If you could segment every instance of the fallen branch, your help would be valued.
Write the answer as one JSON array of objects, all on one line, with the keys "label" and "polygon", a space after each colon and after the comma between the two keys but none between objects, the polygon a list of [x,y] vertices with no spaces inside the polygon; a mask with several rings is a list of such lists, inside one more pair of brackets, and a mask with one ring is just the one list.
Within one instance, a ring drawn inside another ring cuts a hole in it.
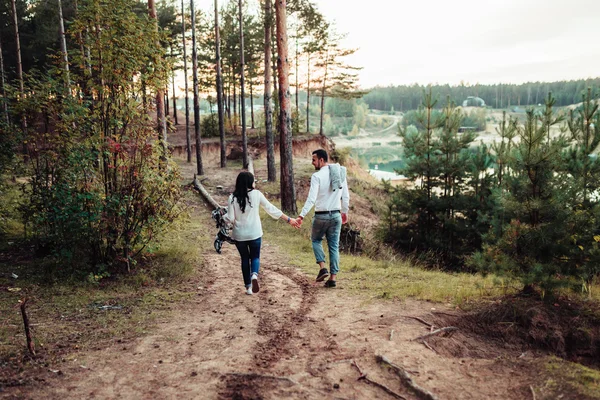
[{"label": "fallen branch", "polygon": [[435,330],[434,331],[424,335],[418,337],[414,339],[411,339],[414,341],[421,340],[425,339],[429,337],[435,336],[442,333],[453,332],[458,330],[459,328],[451,326],[447,327],[446,327]]},{"label": "fallen branch", "polygon": [[248,154],[248,166],[247,171],[255,175],[254,170],[252,154]]},{"label": "fallen branch", "polygon": [[25,333],[26,337],[27,347],[31,355],[35,356],[35,349],[30,330],[30,326],[28,317],[26,311],[26,306],[28,299],[26,296],[21,302],[20,307],[23,320]]},{"label": "fallen branch", "polygon": [[410,390],[411,390],[415,393],[417,397],[423,400],[437,400],[437,398],[434,394],[423,388],[419,386],[413,381],[411,376],[407,373],[405,369],[393,363],[383,355],[377,355],[376,357],[377,361],[385,364],[392,368],[392,369],[400,378],[404,385],[408,386]]},{"label": "fallen branch", "polygon": [[437,350],[436,350],[431,346],[424,340],[423,339],[421,343],[423,343],[427,348],[436,353],[438,353]]},{"label": "fallen branch", "polygon": [[352,365],[356,367],[358,369],[360,376],[356,379],[359,380],[364,380],[371,384],[372,384],[382,389],[387,393],[395,397],[396,398],[406,400],[406,398],[395,392],[390,389],[384,385],[372,380],[366,376],[368,375],[364,373],[363,372],[357,363],[353,359],[352,364]]},{"label": "fallen branch", "polygon": [[329,363],[325,364],[325,368],[329,367],[330,366],[339,364],[350,363],[354,361],[351,359],[342,359],[344,360],[333,361]]},{"label": "fallen branch", "polygon": [[254,379],[258,378],[261,379],[267,379],[283,381],[288,382],[292,384],[296,385],[299,383],[292,379],[293,378],[278,376],[270,375],[254,373],[242,373],[233,372],[229,373],[224,374],[226,375],[240,377],[244,377]]},{"label": "fallen branch", "polygon": [[194,187],[211,206],[215,209],[221,208],[221,207],[212,197],[206,190],[203,185],[199,181],[197,176],[195,174],[193,184]]},{"label": "fallen branch", "polygon": [[530,388],[532,395],[533,400],[536,400],[536,395],[534,389],[532,385],[530,385]]},{"label": "fallen branch", "polygon": [[414,316],[410,316],[402,315],[403,316],[401,317],[414,319],[424,324],[429,327],[431,327],[434,325],[418,317]]},{"label": "fallen branch", "polygon": [[394,331],[393,328],[390,332],[389,336],[389,340],[392,341],[393,339]]}]

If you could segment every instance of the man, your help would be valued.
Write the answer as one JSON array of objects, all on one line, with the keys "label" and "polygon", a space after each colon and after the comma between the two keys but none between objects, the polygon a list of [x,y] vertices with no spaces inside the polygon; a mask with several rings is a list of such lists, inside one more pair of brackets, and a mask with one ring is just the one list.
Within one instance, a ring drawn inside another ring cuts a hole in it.
[{"label": "man", "polygon": [[[320,282],[329,277],[324,286],[330,288],[336,287],[336,277],[339,270],[339,243],[341,226],[348,221],[349,199],[349,193],[346,176],[346,168],[335,164],[328,164],[328,156],[326,150],[320,149],[312,152],[312,163],[317,172],[312,175],[308,197],[302,210],[296,221],[298,226],[311,209],[315,207],[311,236],[312,245],[316,260],[320,268],[316,281]],[[322,244],[323,237],[326,237],[329,250],[330,272],[325,267],[325,255]]]}]

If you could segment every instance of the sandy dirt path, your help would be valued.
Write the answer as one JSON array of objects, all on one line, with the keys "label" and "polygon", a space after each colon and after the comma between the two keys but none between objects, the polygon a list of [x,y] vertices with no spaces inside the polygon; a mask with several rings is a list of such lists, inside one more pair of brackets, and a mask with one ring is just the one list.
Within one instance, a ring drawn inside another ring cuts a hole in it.
[{"label": "sandy dirt path", "polygon": [[[63,399],[389,399],[397,398],[418,399],[390,370],[376,362],[376,355],[384,355],[393,362],[409,371],[415,382],[441,399],[516,399],[531,398],[530,386],[537,378],[530,366],[531,359],[519,350],[488,342],[460,331],[452,336],[427,339],[427,345],[410,340],[430,331],[424,324],[406,316],[417,316],[438,326],[445,325],[438,312],[458,313],[443,305],[415,300],[396,301],[366,298],[349,292],[344,287],[344,268],[342,264],[337,289],[328,289],[314,283],[314,278],[289,265],[289,257],[273,242],[263,242],[261,253],[261,292],[250,296],[245,294],[239,264],[239,256],[234,246],[225,243],[221,255],[211,250],[204,254],[194,299],[173,305],[173,311],[145,336],[126,342],[116,339],[102,349],[80,353],[61,365],[61,372],[38,384],[0,394],[0,398]],[[207,175],[216,182],[233,182],[236,172],[212,167]],[[389,388],[397,397],[364,380],[358,380],[360,373],[351,361],[355,361],[369,378]],[[225,204],[227,189],[213,194],[219,204]],[[196,212],[211,212],[198,201]],[[287,228],[282,226],[282,234],[295,234]],[[263,166],[258,172],[261,177],[266,174]],[[186,177],[193,173],[185,170]]]},{"label": "sandy dirt path", "polygon": [[333,290],[314,285],[311,278],[288,266],[286,258],[274,244],[266,243],[262,251],[261,291],[253,296],[244,295],[235,247],[225,244],[222,254],[205,254],[205,276],[195,301],[180,305],[168,320],[161,321],[151,334],[129,343],[115,343],[107,348],[87,353],[66,365],[62,374],[27,393],[26,398],[171,399],[387,399],[396,398],[380,388],[358,379],[360,373],[350,362],[355,361],[369,377],[408,399],[417,398],[390,372],[375,362],[375,355],[381,354],[408,370],[418,384],[444,399],[518,399],[529,397],[529,380],[525,360],[519,358],[520,353],[492,347],[459,333],[449,338],[435,338],[428,342],[433,350],[409,340],[429,331],[424,324],[404,316],[417,315],[430,320],[436,318],[428,311],[441,306],[417,301],[396,302],[365,299],[353,296],[344,290],[343,273],[338,288]]}]

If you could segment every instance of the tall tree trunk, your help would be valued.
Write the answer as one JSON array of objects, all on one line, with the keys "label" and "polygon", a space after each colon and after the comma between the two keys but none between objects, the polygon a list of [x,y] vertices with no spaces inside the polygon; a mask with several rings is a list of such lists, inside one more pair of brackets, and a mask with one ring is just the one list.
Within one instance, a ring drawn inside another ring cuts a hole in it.
[{"label": "tall tree trunk", "polygon": [[237,96],[237,88],[235,82],[235,70],[232,64],[231,69],[232,69],[231,76],[231,84],[233,91],[233,93],[230,100],[233,104],[233,130],[236,135],[237,135],[237,125],[238,121],[237,116],[238,113],[237,108],[238,97]]},{"label": "tall tree trunk", "polygon": [[63,67],[65,74],[65,81],[68,89],[71,86],[69,68],[68,55],[66,43],[63,14],[62,8],[62,4],[61,0],[58,0],[59,25],[59,29],[61,50],[63,61]]},{"label": "tall tree trunk", "polygon": [[288,38],[287,34],[286,13],[286,0],[276,0],[275,7],[277,34],[277,43],[278,55],[277,64],[278,68],[280,109],[279,113],[280,125],[280,158],[281,176],[280,183],[281,205],[283,209],[289,213],[293,214],[297,214],[297,209],[293,177],[292,142],[289,79]]},{"label": "tall tree trunk", "polygon": [[191,140],[189,114],[189,97],[188,78],[187,59],[186,36],[185,15],[184,4],[184,0],[181,0],[182,14],[182,34],[183,48],[184,70],[185,99],[185,122],[187,153],[187,162],[191,163],[192,156],[191,145]]},{"label": "tall tree trunk", "polygon": [[310,129],[309,120],[310,115],[309,111],[310,107],[310,67],[311,55],[312,54],[308,53],[307,62],[307,95],[306,116],[306,131],[308,135],[310,133]]},{"label": "tall tree trunk", "polygon": [[272,122],[273,112],[271,102],[272,93],[271,72],[271,62],[272,51],[271,47],[272,29],[271,30],[272,23],[271,0],[265,0],[264,31],[265,40],[264,45],[265,60],[264,61],[264,101],[265,123],[265,134],[267,150],[267,161],[268,181],[272,182],[276,181],[276,170],[274,152],[273,126]]},{"label": "tall tree trunk", "polygon": [[0,69],[2,96],[2,100],[3,108],[6,120],[6,123],[9,124],[10,120],[8,110],[7,98],[6,93],[6,87],[5,72],[3,59],[2,48],[1,37],[0,40]]},{"label": "tall tree trunk", "polygon": [[172,93],[173,93],[172,97],[173,107],[173,116],[175,124],[175,125],[179,125],[178,120],[177,108],[175,107],[177,106],[175,78],[175,70],[173,70],[172,77]]},{"label": "tall tree trunk", "polygon": [[192,45],[193,91],[194,117],[194,126],[196,150],[197,172],[198,175],[204,175],[202,160],[201,147],[200,124],[199,90],[198,73],[198,61],[196,45],[196,34],[194,0],[190,0],[191,23],[192,27]]},{"label": "tall tree trunk", "polygon": [[[22,67],[21,53],[20,42],[20,38],[18,26],[18,19],[16,5],[16,0],[11,0],[13,18],[15,37],[16,50],[17,66],[17,76],[19,81],[20,95],[21,99],[24,95],[24,83]],[[27,120],[24,114],[21,119],[21,125],[24,135],[27,131]],[[24,142],[24,153],[26,153],[26,145]]]},{"label": "tall tree trunk", "polygon": [[165,90],[164,100],[165,102],[165,114],[167,117],[170,113],[169,100],[168,90],[168,87],[166,87]]},{"label": "tall tree trunk", "polygon": [[221,168],[226,168],[226,147],[224,126],[223,97],[223,87],[221,65],[220,37],[219,18],[217,0],[214,0],[215,16],[215,41],[216,63],[216,85],[218,109],[218,117],[220,141],[220,164]]},{"label": "tall tree trunk", "polygon": [[[163,147],[163,151],[166,156],[167,150],[167,131],[165,113],[164,96],[164,92],[162,88],[158,87],[157,86],[156,101],[157,122],[159,137]],[[153,0],[148,0],[148,5],[149,17],[155,20],[155,24],[157,32],[159,28],[158,23],[155,1]],[[157,48],[161,46],[157,39],[156,44]]]},{"label": "tall tree trunk", "polygon": [[233,132],[235,132],[235,130],[233,127],[232,118],[231,93],[232,70],[232,66],[230,64],[229,68],[228,73],[227,92],[227,109],[228,119]]},{"label": "tall tree trunk", "polygon": [[250,80],[249,83],[250,88],[250,92],[251,118],[251,128],[254,129],[255,129],[254,109],[253,98],[253,87],[252,80]]},{"label": "tall tree trunk", "polygon": [[296,113],[295,126],[297,131],[300,132],[300,122],[299,99],[299,48],[298,31],[298,27],[296,23],[295,47],[295,99]]},{"label": "tall tree trunk", "polygon": [[[278,84],[277,53],[277,41],[275,31],[275,24],[271,24],[271,39],[274,43],[272,45],[273,56],[272,57],[272,71],[273,77],[274,93],[279,94],[278,88]],[[279,99],[277,94],[273,98],[275,107],[273,112],[278,112],[279,104]],[[276,128],[275,130],[279,132],[279,119],[276,122]]]},{"label": "tall tree trunk", "polygon": [[321,92],[321,100],[320,121],[319,134],[324,135],[323,129],[324,109],[325,96],[326,90],[327,78],[328,68],[329,56],[329,52],[328,49],[326,53],[325,66],[325,70],[323,80],[323,84]]},{"label": "tall tree trunk", "polygon": [[246,127],[245,104],[245,81],[244,40],[243,28],[242,7],[243,0],[239,0],[238,3],[240,36],[240,107],[241,115],[242,137],[243,163],[243,168],[248,169],[248,151]]}]

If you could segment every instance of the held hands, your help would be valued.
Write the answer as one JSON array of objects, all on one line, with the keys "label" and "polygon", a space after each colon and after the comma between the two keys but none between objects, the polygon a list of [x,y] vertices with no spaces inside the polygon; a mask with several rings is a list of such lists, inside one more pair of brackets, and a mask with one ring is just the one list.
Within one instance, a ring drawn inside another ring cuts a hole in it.
[{"label": "held hands", "polygon": [[301,225],[302,221],[301,219],[295,218],[291,218],[289,224],[292,226],[297,229],[299,229]]}]

